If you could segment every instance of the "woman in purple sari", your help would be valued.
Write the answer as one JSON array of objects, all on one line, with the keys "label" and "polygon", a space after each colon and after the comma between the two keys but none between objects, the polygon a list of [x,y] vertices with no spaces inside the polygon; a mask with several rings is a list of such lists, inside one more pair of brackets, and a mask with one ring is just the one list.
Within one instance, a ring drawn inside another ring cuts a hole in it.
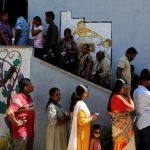
[{"label": "woman in purple sari", "polygon": [[6,11],[2,11],[0,15],[0,45],[12,45],[12,31],[10,25],[9,26],[8,21],[9,17],[7,12]]}]

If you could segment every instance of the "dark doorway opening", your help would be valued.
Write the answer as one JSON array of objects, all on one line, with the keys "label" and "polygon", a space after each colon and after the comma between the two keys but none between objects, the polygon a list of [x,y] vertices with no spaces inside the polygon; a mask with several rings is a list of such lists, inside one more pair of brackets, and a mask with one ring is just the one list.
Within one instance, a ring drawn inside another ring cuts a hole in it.
[{"label": "dark doorway opening", "polygon": [[21,12],[22,16],[24,16],[27,20],[28,13],[27,15],[28,9],[27,10],[28,6],[28,0],[0,0],[0,10],[4,10],[3,9],[8,11],[10,17],[10,21],[9,21],[12,26],[14,26],[17,19]]}]

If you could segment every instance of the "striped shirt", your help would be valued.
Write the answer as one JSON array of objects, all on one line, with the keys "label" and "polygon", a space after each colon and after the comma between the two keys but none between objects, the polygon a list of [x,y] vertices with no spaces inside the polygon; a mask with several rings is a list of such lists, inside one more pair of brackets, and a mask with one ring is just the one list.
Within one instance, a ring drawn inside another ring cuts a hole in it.
[{"label": "striped shirt", "polygon": [[15,112],[15,116],[17,120],[24,118],[28,121],[27,122],[21,126],[17,126],[14,124],[12,124],[12,126],[13,134],[14,138],[26,138],[33,137],[34,135],[34,124],[35,116],[34,105],[31,97],[30,96],[28,97],[26,96],[22,93],[18,93],[12,100],[11,105],[10,103],[9,109],[11,109]]}]

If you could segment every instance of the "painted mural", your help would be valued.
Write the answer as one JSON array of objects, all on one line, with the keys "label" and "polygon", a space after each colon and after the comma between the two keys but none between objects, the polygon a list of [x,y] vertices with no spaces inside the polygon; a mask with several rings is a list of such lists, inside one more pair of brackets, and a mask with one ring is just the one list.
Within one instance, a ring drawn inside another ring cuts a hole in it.
[{"label": "painted mural", "polygon": [[32,49],[30,48],[7,48],[9,49],[0,47],[0,80],[2,80],[8,75],[10,67],[15,66],[15,72],[14,72],[12,77],[6,82],[6,84],[1,87],[0,88],[0,138],[4,137],[9,131],[9,122],[6,116],[6,110],[9,105],[12,98],[19,90],[18,83],[19,80],[24,77],[30,78],[30,61],[32,54]]},{"label": "painted mural", "polygon": [[61,12],[61,36],[62,38],[64,33],[65,28],[70,28],[72,31],[74,39],[78,45],[79,52],[82,46],[82,44],[87,43],[90,45],[91,54],[93,58],[94,60],[96,56],[96,52],[100,50],[105,52],[105,56],[110,60],[111,60],[111,55],[112,37],[112,26],[111,28],[112,23],[108,21],[106,22],[86,22],[84,18],[72,18],[70,10],[65,12]]}]

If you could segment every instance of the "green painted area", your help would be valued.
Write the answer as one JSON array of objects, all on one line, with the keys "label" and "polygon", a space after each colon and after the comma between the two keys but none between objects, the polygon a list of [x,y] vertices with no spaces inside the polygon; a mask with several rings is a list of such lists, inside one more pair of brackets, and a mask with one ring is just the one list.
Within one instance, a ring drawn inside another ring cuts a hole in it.
[{"label": "green painted area", "polygon": [[6,90],[8,89],[2,89],[2,93],[3,97],[6,97],[7,99],[9,92]]},{"label": "green painted area", "polygon": [[15,91],[17,92],[15,93],[18,93],[20,89],[19,86],[20,85],[16,85]]},{"label": "green painted area", "polygon": [[0,112],[1,114],[5,114],[6,113],[7,105],[3,102],[0,101]]},{"label": "green painted area", "polygon": [[15,59],[13,62],[14,67],[15,66],[19,66],[20,62],[21,63],[19,59]]}]

